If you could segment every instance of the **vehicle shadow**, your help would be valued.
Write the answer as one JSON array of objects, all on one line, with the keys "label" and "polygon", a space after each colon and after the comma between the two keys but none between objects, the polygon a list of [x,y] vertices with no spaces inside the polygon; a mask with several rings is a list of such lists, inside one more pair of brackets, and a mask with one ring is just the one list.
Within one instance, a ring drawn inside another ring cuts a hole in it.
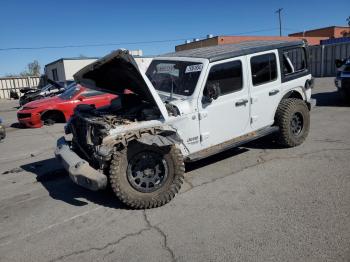
[{"label": "vehicle shadow", "polygon": [[254,149],[285,149],[285,147],[284,147],[277,143],[277,142],[273,134],[266,136],[250,142],[244,145],[245,148]]},{"label": "vehicle shadow", "polygon": [[189,162],[185,164],[186,173],[215,163],[247,152],[251,149],[286,149],[277,143],[272,135],[268,135],[268,136],[260,138],[256,140],[250,142],[239,147],[230,149],[214,155],[194,162]]},{"label": "vehicle shadow", "polygon": [[63,168],[59,162],[54,158],[44,160],[35,162],[21,166],[21,168],[36,175],[36,180],[43,185],[53,199],[60,200],[74,206],[83,206],[88,204],[88,201],[107,207],[118,209],[127,209],[129,208],[119,201],[110,188],[100,191],[91,191],[74,184],[70,179],[67,172]]},{"label": "vehicle shadow", "polygon": [[[59,200],[75,206],[82,206],[86,205],[90,202],[107,207],[118,209],[130,209],[119,200],[109,186],[107,190],[95,191],[91,191],[75,184],[70,179],[67,172],[55,158],[51,158],[19,166],[24,170],[35,174],[37,182],[43,185],[53,199]],[[278,145],[267,138],[263,138],[244,145],[244,147],[239,147],[230,149],[198,161],[186,163],[186,172],[189,172],[244,153],[253,148],[255,149],[280,148]]]},{"label": "vehicle shadow", "polygon": [[235,156],[246,152],[249,151],[247,148],[236,147],[238,148],[233,148],[216,154],[206,158],[193,162],[188,162],[185,164],[185,168],[186,172],[190,172],[195,170],[215,163]]},{"label": "vehicle shadow", "polygon": [[312,95],[312,98],[316,99],[316,106],[323,107],[321,106],[330,107],[344,107],[349,106],[349,105],[337,90],[332,92],[318,93]]},{"label": "vehicle shadow", "polygon": [[12,123],[9,127],[19,129],[25,129],[28,127],[26,127],[20,123],[18,122],[14,122],[16,123]]}]

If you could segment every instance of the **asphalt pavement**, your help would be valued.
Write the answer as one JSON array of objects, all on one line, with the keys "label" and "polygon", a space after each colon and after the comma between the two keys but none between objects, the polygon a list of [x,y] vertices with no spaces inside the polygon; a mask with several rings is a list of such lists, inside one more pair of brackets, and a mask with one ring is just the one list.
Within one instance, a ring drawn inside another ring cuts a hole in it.
[{"label": "asphalt pavement", "polygon": [[168,204],[160,208],[148,210],[131,210],[121,204],[110,190],[99,192],[91,192],[74,184],[53,157],[56,140],[63,134],[63,124],[34,129],[21,129],[16,126],[16,101],[0,101],[0,117],[4,118],[7,128],[7,138],[0,145],[0,261],[211,261],[350,261],[350,107],[343,102],[336,91],[332,78],[316,79],[313,96],[318,100],[317,105],[311,113],[311,131],[305,143],[296,148],[282,149],[266,138],[194,163],[186,165],[185,182],[180,193]]}]

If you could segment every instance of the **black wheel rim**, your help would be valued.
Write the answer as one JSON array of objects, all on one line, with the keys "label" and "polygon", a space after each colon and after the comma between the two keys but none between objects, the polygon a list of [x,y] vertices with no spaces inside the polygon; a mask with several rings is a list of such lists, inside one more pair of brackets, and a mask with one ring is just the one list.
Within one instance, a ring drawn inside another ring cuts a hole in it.
[{"label": "black wheel rim", "polygon": [[149,151],[143,151],[133,156],[129,161],[127,172],[127,177],[129,182],[133,188],[140,192],[153,192],[157,190],[163,186],[167,179],[168,175],[168,167],[166,162],[161,154],[155,152]]},{"label": "black wheel rim", "polygon": [[304,120],[302,114],[298,112],[294,113],[291,119],[291,131],[294,136],[299,136],[301,133],[303,129],[304,124]]}]

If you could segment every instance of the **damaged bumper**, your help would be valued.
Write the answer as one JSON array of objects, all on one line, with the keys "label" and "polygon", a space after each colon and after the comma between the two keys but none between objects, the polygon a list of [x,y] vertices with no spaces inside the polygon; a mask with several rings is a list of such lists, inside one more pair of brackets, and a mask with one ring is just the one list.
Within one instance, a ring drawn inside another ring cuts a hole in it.
[{"label": "damaged bumper", "polygon": [[317,102],[317,100],[313,98],[311,98],[309,102],[308,101],[309,107],[310,110],[314,108],[316,106]]},{"label": "damaged bumper", "polygon": [[88,162],[81,158],[74,152],[70,148],[67,142],[63,136],[57,142],[57,147],[55,151],[55,155],[57,159],[61,162],[64,167],[68,172],[71,179],[77,184],[85,188],[95,191],[106,188],[107,184],[107,177],[103,174],[97,170],[91,167]]}]

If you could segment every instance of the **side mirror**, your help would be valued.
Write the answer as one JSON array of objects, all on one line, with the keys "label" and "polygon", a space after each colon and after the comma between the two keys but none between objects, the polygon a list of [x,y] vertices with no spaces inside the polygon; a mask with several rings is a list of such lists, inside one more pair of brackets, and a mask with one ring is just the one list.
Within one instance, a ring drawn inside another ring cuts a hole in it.
[{"label": "side mirror", "polygon": [[84,101],[85,98],[83,96],[79,96],[78,99],[80,101]]},{"label": "side mirror", "polygon": [[207,101],[208,102],[212,102],[212,100],[216,100],[220,95],[220,88],[218,83],[207,83],[207,84],[204,90],[204,96]]},{"label": "side mirror", "polygon": [[344,64],[344,60],[338,59],[335,60],[335,65],[338,69],[340,67]]}]

